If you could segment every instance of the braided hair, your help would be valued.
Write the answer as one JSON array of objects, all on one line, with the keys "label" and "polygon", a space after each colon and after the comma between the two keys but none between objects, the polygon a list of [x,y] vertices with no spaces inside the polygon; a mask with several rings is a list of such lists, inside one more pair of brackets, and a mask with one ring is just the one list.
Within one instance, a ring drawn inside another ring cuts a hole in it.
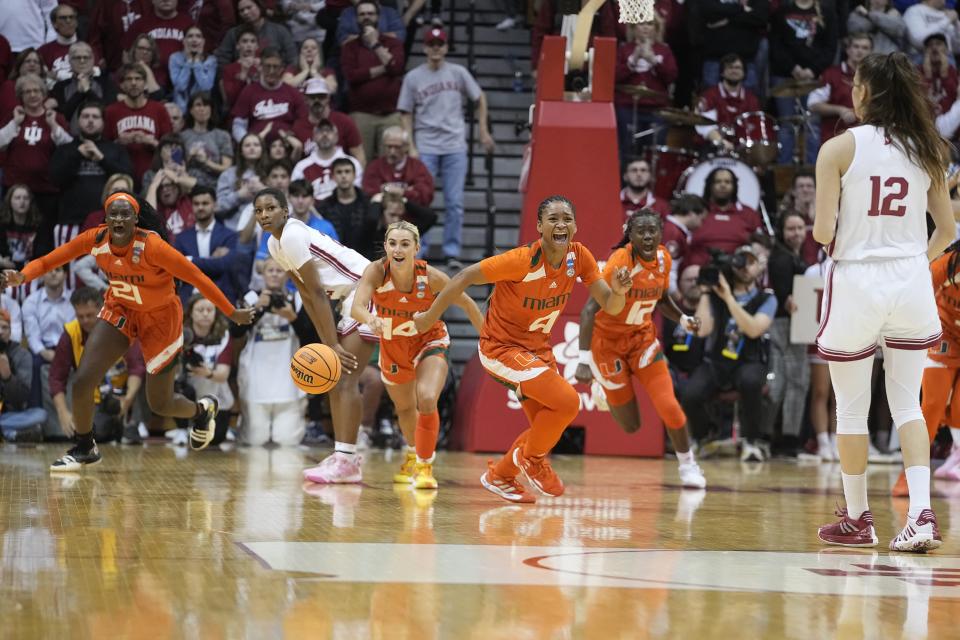
[{"label": "braided hair", "polygon": [[623,236],[619,242],[611,248],[617,249],[625,246],[630,243],[630,236],[634,226],[642,220],[652,219],[662,231],[662,225],[663,221],[660,214],[648,208],[644,208],[632,213],[628,218],[626,222],[623,226]]},{"label": "braided hair", "polygon": [[538,221],[542,220],[543,214],[550,205],[556,203],[562,203],[569,207],[575,216],[576,212],[573,202],[563,195],[556,194],[547,197],[538,205],[537,212],[537,217]]}]

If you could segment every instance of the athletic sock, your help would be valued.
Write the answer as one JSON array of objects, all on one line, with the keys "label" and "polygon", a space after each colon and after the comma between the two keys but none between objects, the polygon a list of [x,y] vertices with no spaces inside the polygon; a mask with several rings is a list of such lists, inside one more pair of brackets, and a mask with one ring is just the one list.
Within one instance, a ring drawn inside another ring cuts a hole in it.
[{"label": "athletic sock", "polygon": [[435,453],[428,458],[422,458],[419,456],[417,456],[417,462],[421,464],[432,464],[434,461],[435,457]]},{"label": "athletic sock", "polygon": [[960,447],[960,428],[950,427],[950,431],[952,438],[954,447]]},{"label": "athletic sock", "polygon": [[416,450],[415,446],[409,445],[404,446],[404,451],[405,455],[416,455]]},{"label": "athletic sock", "polygon": [[418,459],[423,459],[432,458],[435,449],[439,431],[439,414],[437,410],[427,414],[422,414],[418,413],[415,431],[415,447]]},{"label": "athletic sock", "polygon": [[832,447],[829,433],[823,432],[816,435],[818,447],[818,452],[830,452]]},{"label": "athletic sock", "polygon": [[691,464],[695,462],[694,455],[692,449],[684,453],[676,452],[676,456],[678,460],[681,465],[687,464]]},{"label": "athletic sock", "polygon": [[858,520],[864,512],[868,510],[866,473],[854,475],[849,475],[841,471],[844,494],[847,507],[848,518]]},{"label": "athletic sock", "polygon": [[355,443],[347,443],[339,441],[335,441],[335,452],[350,456],[354,456],[356,453],[357,447]]},{"label": "athletic sock", "polygon": [[95,444],[92,431],[83,434],[77,433],[75,437],[77,446],[82,450],[86,452],[91,450]]},{"label": "athletic sock", "polygon": [[905,469],[905,473],[909,491],[909,507],[908,516],[915,519],[923,509],[930,509],[930,467],[921,465],[909,467]]}]

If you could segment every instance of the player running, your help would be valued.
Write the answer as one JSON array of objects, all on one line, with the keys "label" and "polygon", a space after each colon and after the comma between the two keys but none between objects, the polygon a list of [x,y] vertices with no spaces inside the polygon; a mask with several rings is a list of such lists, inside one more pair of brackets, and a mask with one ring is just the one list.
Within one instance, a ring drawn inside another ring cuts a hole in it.
[{"label": "player running", "polygon": [[589,300],[581,313],[580,336],[580,361],[575,374],[578,381],[588,384],[595,377],[603,389],[613,418],[628,434],[638,431],[641,425],[640,412],[634,395],[632,378],[636,377],[647,392],[658,414],[665,425],[678,459],[681,485],[692,488],[705,488],[706,481],[690,447],[686,426],[687,418],[676,397],[666,360],[661,350],[651,315],[658,307],[665,317],[679,324],[689,332],[695,332],[700,324],[697,318],[683,314],[668,293],[673,258],[662,244],[662,217],[651,209],[641,209],[629,217],[624,227],[624,235],[605,265],[602,277],[611,284],[615,273],[621,268],[628,269],[633,285],[626,295],[628,302],[616,316],[602,311],[594,300]]},{"label": "player running", "polygon": [[98,266],[107,276],[110,286],[96,324],[90,334],[74,378],[72,392],[76,444],[50,466],[51,471],[75,471],[100,462],[101,457],[92,434],[95,390],[114,363],[126,353],[132,341],[139,338],[146,366],[146,394],[151,410],[160,415],[195,420],[190,433],[191,448],[204,449],[214,438],[218,400],[212,396],[204,396],[195,402],[175,392],[176,358],[183,346],[183,310],[172,280],[176,277],[194,286],[222,312],[239,325],[252,322],[253,309],[235,309],[213,282],[162,237],[162,224],[153,210],[128,193],[118,192],[108,197],[104,204],[106,223],[82,233],[49,254],[28,263],[21,272],[9,270],[3,273],[4,284],[15,286],[28,282],[61,265],[87,254],[95,256]]},{"label": "player running", "polygon": [[497,464],[490,462],[480,481],[486,489],[510,502],[530,503],[536,501],[516,479],[521,471],[533,488],[547,496],[560,496],[565,488],[546,457],[579,410],[580,398],[572,386],[558,373],[549,341],[551,330],[570,297],[575,281],[580,278],[592,296],[606,312],[616,316],[623,308],[631,280],[626,268],[619,268],[610,286],[603,280],[594,257],[586,247],[573,241],[577,228],[573,204],[565,196],[553,195],[541,202],[537,211],[539,240],[496,256],[487,258],[459,272],[441,292],[427,311],[415,315],[414,322],[418,331],[427,331],[450,304],[457,300],[468,286],[495,282],[479,342],[479,356],[483,367],[498,381],[515,390],[531,426],[520,435]]},{"label": "player running", "polygon": [[[436,296],[450,281],[445,274],[416,258],[420,245],[419,231],[412,223],[398,220],[387,227],[384,241],[385,257],[372,263],[365,269],[354,297],[351,315],[357,321],[370,327],[380,338],[379,368],[388,393],[395,406],[400,427],[408,446],[405,460],[394,480],[397,484],[412,484],[415,489],[437,489],[437,482],[433,475],[433,463],[439,428],[438,400],[446,380],[448,368],[447,357],[450,340],[445,323],[439,320],[425,332],[417,332],[412,319],[416,312],[428,309]],[[483,316],[475,302],[464,293],[454,302],[463,309],[478,332],[482,330]],[[410,452],[409,443],[415,443],[415,452]],[[369,310],[372,299],[375,314]]]},{"label": "player running", "polygon": [[[889,543],[890,550],[923,552],[941,547],[942,541],[935,514],[931,509],[929,443],[919,397],[927,348],[941,343],[941,328],[928,265],[952,242],[955,228],[944,176],[950,148],[937,131],[918,71],[904,53],[867,56],[855,72],[852,90],[854,110],[862,124],[824,143],[817,161],[817,194],[813,238],[827,246],[834,263],[827,276],[817,347],[822,357],[828,361],[837,404],[837,439],[846,507],[837,523],[821,526],[817,534],[824,543],[848,546],[874,546],[878,542],[867,500],[868,419],[873,356],[878,343],[883,350],[887,395],[893,421],[898,428],[910,501],[906,527]],[[936,227],[928,242],[925,216],[930,211]]]},{"label": "player running", "polygon": [[[335,451],[317,466],[304,471],[304,478],[317,483],[359,483],[362,479],[360,459],[356,452],[356,442],[362,411],[359,378],[379,338],[368,326],[358,323],[349,316],[354,294],[363,272],[370,263],[363,256],[295,218],[290,218],[286,195],[278,189],[266,188],[257,193],[254,200],[254,215],[264,231],[270,234],[268,249],[274,260],[285,269],[299,291],[305,308],[323,343],[336,351],[342,363],[343,376],[329,394],[335,437]],[[339,323],[335,322],[331,301],[340,305],[341,317]]]}]

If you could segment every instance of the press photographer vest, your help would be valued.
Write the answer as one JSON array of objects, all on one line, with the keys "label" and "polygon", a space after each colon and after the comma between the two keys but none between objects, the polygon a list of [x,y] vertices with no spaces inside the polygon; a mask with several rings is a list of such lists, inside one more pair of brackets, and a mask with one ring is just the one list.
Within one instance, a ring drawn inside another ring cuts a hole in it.
[{"label": "press photographer vest", "polygon": [[[711,347],[708,353],[709,359],[715,363],[766,362],[768,357],[767,340],[764,334],[757,338],[750,338],[737,328],[739,336],[736,346],[732,345],[732,340],[727,328],[732,318],[731,313],[724,302],[715,296],[711,296],[711,301],[714,324]],[[751,317],[775,293],[768,289],[761,289],[742,307]],[[736,351],[738,357],[730,357],[731,351]]]},{"label": "press photographer vest", "polygon": [[[64,327],[70,340],[73,354],[74,368],[78,370],[81,357],[83,353],[84,347],[82,332],[78,321],[76,319],[65,324]],[[125,389],[128,376],[125,360],[122,356],[111,368],[108,372],[106,377],[110,382],[114,389]],[[100,404],[101,398],[99,386],[94,389],[94,398],[95,404]]]}]

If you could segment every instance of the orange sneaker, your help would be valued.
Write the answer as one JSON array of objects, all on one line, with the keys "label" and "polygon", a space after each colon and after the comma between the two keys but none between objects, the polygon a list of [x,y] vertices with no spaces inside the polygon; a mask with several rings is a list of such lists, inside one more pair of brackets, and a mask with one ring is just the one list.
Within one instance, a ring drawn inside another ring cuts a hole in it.
[{"label": "orange sneaker", "polygon": [[891,497],[909,497],[909,491],[905,474],[905,472],[901,471],[900,475],[891,490]]},{"label": "orange sneaker", "polygon": [[550,497],[557,497],[563,494],[564,490],[563,482],[552,468],[545,455],[527,458],[523,456],[519,446],[513,450],[512,457],[514,464],[518,466],[530,485],[544,495]]},{"label": "orange sneaker", "polygon": [[535,497],[526,491],[522,484],[518,482],[516,477],[509,478],[497,475],[492,460],[488,460],[488,469],[480,478],[481,484],[490,492],[510,502],[517,503],[535,503]]}]

